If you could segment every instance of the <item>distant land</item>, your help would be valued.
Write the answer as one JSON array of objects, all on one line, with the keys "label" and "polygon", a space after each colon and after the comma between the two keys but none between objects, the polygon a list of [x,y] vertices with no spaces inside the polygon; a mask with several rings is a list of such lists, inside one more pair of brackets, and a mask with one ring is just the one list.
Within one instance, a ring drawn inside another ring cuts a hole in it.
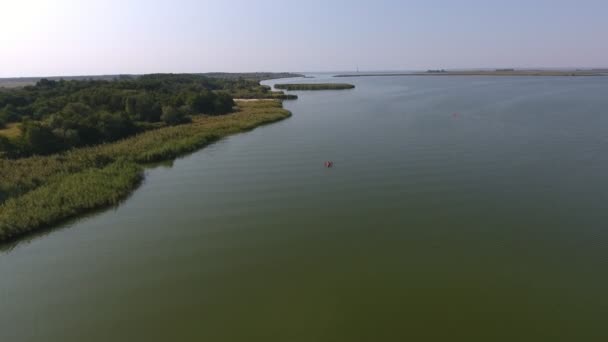
[{"label": "distant land", "polygon": [[359,77],[382,76],[608,76],[608,69],[580,69],[564,70],[534,69],[506,69],[484,70],[447,70],[441,69],[439,70],[430,70],[418,72],[392,73],[364,73],[342,74],[336,75],[333,77]]},{"label": "distant land", "polygon": [[298,84],[276,84],[273,86],[277,89],[282,89],[290,91],[299,90],[337,90],[352,89],[356,87],[352,84],[342,83],[300,83]]},{"label": "distant land", "polygon": [[[62,79],[65,80],[104,80],[108,81],[117,80],[134,79],[143,76],[138,74],[116,74],[112,75],[93,75],[71,76],[28,77],[0,78],[0,88],[9,88],[22,87],[36,84],[39,80],[44,79],[58,81]],[[193,73],[193,75],[200,75],[213,78],[230,79],[241,79],[257,81],[281,78],[287,78],[304,77],[304,75],[300,74],[281,72],[279,73],[263,72],[231,73],[219,72],[213,72],[209,73]]]}]

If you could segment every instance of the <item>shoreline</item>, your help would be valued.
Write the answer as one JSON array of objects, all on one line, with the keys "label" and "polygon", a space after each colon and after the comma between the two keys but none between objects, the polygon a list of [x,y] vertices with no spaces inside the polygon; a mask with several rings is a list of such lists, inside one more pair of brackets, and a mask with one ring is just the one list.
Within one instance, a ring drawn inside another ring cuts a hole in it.
[{"label": "shoreline", "polygon": [[[53,229],[64,222],[84,216],[88,213],[118,205],[132,194],[145,180],[144,169],[147,163],[171,161],[183,155],[197,151],[223,138],[234,134],[247,132],[264,125],[280,121],[290,117],[292,113],[284,109],[281,101],[263,99],[256,101],[237,101],[238,112],[219,116],[207,116],[195,117],[191,123],[157,129],[115,142],[91,147],[80,148],[64,153],[42,157],[34,157],[13,161],[0,160],[0,170],[23,167],[20,183],[12,184],[13,188],[1,187],[6,196],[4,202],[0,201],[0,245],[13,243],[22,238],[40,231]],[[30,174],[31,169],[43,168],[44,172],[37,177]]]},{"label": "shoreline", "polygon": [[391,76],[472,76],[499,76],[503,77],[508,76],[517,76],[521,77],[525,76],[532,77],[597,77],[608,76],[608,74],[594,71],[558,71],[536,70],[523,70],[519,71],[456,71],[434,72],[421,72],[399,73],[376,73],[354,74],[342,74],[334,75],[333,77],[341,78],[346,77],[373,77],[382,76],[386,77]]},{"label": "shoreline", "polygon": [[346,90],[355,88],[355,85],[350,84],[346,83],[278,83],[273,85],[275,89],[291,91],[313,91],[336,90]]}]

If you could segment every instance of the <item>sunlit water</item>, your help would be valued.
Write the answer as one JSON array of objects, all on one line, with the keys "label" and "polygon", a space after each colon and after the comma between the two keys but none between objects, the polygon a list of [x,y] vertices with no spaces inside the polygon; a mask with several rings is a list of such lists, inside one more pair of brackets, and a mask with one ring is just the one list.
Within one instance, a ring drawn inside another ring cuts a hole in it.
[{"label": "sunlit water", "polygon": [[[295,114],[290,119],[226,139],[173,163],[148,170],[145,184],[120,206],[82,219],[0,250],[0,341],[425,341],[608,341],[608,78],[472,77],[368,77],[337,80],[356,84],[356,90],[295,93],[301,97],[284,105]],[[326,160],[334,161],[334,168],[323,168]],[[323,77],[299,81],[328,81]]]}]

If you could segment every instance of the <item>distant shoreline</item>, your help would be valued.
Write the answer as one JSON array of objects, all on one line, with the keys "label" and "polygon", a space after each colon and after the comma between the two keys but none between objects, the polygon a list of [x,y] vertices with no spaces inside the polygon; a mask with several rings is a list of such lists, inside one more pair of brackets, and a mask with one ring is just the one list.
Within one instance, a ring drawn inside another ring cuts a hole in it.
[{"label": "distant shoreline", "polygon": [[335,77],[362,77],[385,76],[532,76],[551,77],[566,76],[570,77],[595,76],[608,76],[608,70],[595,71],[593,70],[569,70],[560,71],[546,70],[517,70],[503,71],[499,70],[493,71],[471,70],[469,71],[443,71],[421,72],[397,73],[375,73],[353,74],[341,74],[333,76]]},{"label": "distant shoreline", "polygon": [[[150,74],[109,74],[105,75],[51,76],[2,77],[0,77],[0,91],[3,88],[16,88],[34,85],[42,79],[58,81],[63,80],[68,81],[75,80],[79,81],[93,80],[108,81],[121,80],[136,79],[141,76]],[[190,75],[198,75],[211,78],[232,79],[238,79],[240,78],[254,80],[267,80],[283,78],[287,78],[306,77],[302,74],[284,72],[278,72],[274,73],[268,72],[250,72],[236,73],[214,72],[206,73],[184,73]]]},{"label": "distant shoreline", "polygon": [[292,91],[302,90],[307,91],[332,90],[341,90],[352,89],[356,87],[352,84],[342,83],[288,83],[282,84],[278,83],[273,86],[277,89]]}]

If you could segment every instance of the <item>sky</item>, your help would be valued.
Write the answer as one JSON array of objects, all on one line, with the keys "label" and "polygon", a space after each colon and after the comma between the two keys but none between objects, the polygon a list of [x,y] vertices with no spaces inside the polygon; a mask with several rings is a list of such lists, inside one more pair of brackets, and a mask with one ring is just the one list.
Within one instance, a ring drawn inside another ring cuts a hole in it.
[{"label": "sky", "polygon": [[0,0],[0,77],[8,77],[199,72],[291,71],[296,72],[350,71],[359,67],[361,71],[448,69],[469,68],[608,67],[608,0],[380,0],[369,1],[313,0],[300,1],[284,0],[197,0]]}]

